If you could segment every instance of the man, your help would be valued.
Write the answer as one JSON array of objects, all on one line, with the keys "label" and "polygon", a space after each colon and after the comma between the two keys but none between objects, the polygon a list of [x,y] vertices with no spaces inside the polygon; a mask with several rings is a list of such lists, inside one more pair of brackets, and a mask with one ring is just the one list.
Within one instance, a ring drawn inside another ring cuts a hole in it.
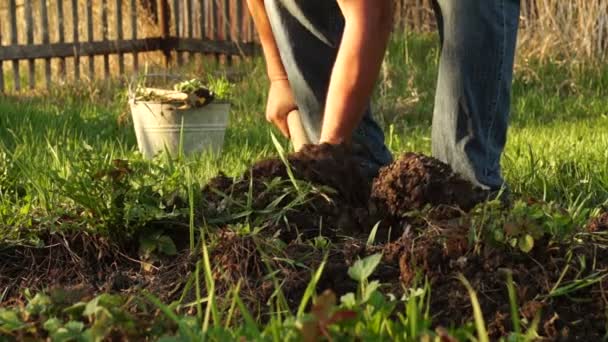
[{"label": "man", "polygon": [[[268,96],[266,115],[268,120],[278,127],[285,136],[290,137],[287,115],[294,109],[298,109],[308,136],[313,143],[350,144],[364,171],[372,177],[382,165],[391,162],[391,155],[385,146],[383,132],[372,117],[369,102],[384,56],[392,27],[393,9],[392,0],[247,0],[261,39],[271,84]],[[454,170],[475,184],[490,191],[500,189],[504,183],[500,167],[500,160],[506,140],[512,76],[520,7],[520,0],[438,0],[435,5],[442,47],[432,132],[432,149],[435,157],[451,165]]]}]

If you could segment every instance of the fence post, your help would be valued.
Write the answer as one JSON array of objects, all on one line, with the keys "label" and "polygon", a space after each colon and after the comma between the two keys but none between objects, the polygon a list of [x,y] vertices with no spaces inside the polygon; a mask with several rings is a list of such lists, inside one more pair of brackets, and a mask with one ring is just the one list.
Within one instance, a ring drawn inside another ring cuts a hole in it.
[{"label": "fence post", "polygon": [[[18,39],[16,11],[16,0],[9,0],[9,14],[11,18],[10,26],[11,28],[10,32],[11,34],[10,40],[12,45],[18,45]],[[13,68],[14,88],[15,91],[19,91],[21,88],[20,84],[20,80],[19,61],[17,60],[13,60],[12,63]]]},{"label": "fence post", "polygon": [[[180,38],[182,37],[182,32],[181,32],[183,17],[182,15],[180,3],[184,2],[182,1],[184,0],[174,0],[173,3],[174,27],[175,25],[175,37],[179,39]],[[178,66],[182,66],[183,64],[183,53],[181,52],[177,52],[177,62]]]},{"label": "fence post", "polygon": [[[122,0],[115,0],[116,9],[115,7],[116,23],[116,38],[118,42],[123,41],[123,27],[122,14],[123,16],[122,9]],[[125,69],[124,59],[124,55],[121,51],[118,55],[119,73],[121,76],[124,75]]]},{"label": "fence post", "polygon": [[[0,95],[1,95],[5,92],[4,75],[4,64],[3,60],[0,60]],[[0,24],[0,49],[2,46],[2,28]]]},{"label": "fence post", "polygon": [[[133,40],[137,40],[137,5],[136,0],[131,0],[130,2],[131,22],[131,31],[132,35],[131,36]],[[136,73],[139,71],[139,62],[138,53],[134,51],[133,56],[133,67]]]},{"label": "fence post", "polygon": [[[92,43],[94,39],[93,23],[92,0],[87,0],[86,5],[86,9],[87,39],[88,43]],[[89,78],[91,81],[95,79],[95,56],[91,54],[88,57]],[[46,1],[42,0],[40,1]]]},{"label": "fence post", "polygon": [[[212,40],[216,41],[220,39],[220,37],[218,27],[218,7],[216,1],[218,0],[210,0],[211,4],[210,16],[212,33],[211,38]],[[215,56],[216,62],[219,62],[220,58],[220,54],[216,53]]]},{"label": "fence post", "polygon": [[[232,40],[232,34],[231,5],[231,0],[225,0],[224,3],[223,24],[224,32],[224,38],[227,43],[230,43]],[[231,54],[227,54],[226,58],[228,65],[232,65],[233,60]]]},{"label": "fence post", "polygon": [[[31,0],[25,0],[25,22],[26,28],[27,44],[32,45],[34,42],[33,13]],[[32,58],[28,60],[29,74],[29,85],[30,89],[35,89],[35,62]]]},{"label": "fence post", "polygon": [[[108,5],[107,0],[102,0],[102,40],[106,43],[108,40]],[[108,53],[103,55],[104,65],[104,77],[109,80],[110,74],[110,70],[109,57]]]},{"label": "fence post", "polygon": [[206,41],[207,37],[207,22],[206,18],[207,12],[206,4],[207,6],[206,0],[199,0],[200,14],[200,23],[201,39]]},{"label": "fence post", "polygon": [[159,4],[159,20],[161,31],[162,47],[165,58],[165,67],[169,66],[171,58],[170,50],[167,41],[169,37],[170,33],[170,20],[171,16],[169,7],[168,0],[158,0]]},{"label": "fence post", "polygon": [[[63,4],[63,0],[57,0],[57,17],[58,43],[65,43],[64,15]],[[63,79],[63,81],[66,81],[66,67],[65,58],[61,56],[59,63],[59,73]]]},{"label": "fence post", "polygon": [[[46,0],[40,0],[41,23],[42,39],[42,44],[49,44],[50,40],[49,35],[48,10],[47,7]],[[51,58],[45,58],[44,66],[45,72],[45,78],[46,86],[47,90],[50,89],[51,83]]]},{"label": "fence post", "polygon": [[[72,3],[72,12],[73,32],[72,37],[73,35],[73,41],[76,45],[79,41],[79,19],[78,4],[78,0],[72,0],[71,5]],[[74,74],[75,80],[80,80],[80,51],[74,49]]]}]

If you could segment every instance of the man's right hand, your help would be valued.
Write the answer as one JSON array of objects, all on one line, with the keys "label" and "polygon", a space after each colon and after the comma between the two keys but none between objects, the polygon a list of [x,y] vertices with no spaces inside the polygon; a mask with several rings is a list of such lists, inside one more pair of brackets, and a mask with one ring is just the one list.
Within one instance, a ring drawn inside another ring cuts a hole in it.
[{"label": "man's right hand", "polygon": [[278,79],[271,81],[269,93],[268,94],[266,112],[266,119],[277,127],[286,138],[290,138],[290,133],[287,119],[289,114],[290,113],[298,108],[291,88],[288,79]]}]

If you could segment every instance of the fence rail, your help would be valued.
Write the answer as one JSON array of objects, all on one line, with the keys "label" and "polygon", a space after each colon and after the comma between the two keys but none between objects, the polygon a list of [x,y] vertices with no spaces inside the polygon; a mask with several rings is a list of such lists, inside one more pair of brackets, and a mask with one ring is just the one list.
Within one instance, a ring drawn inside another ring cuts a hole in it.
[{"label": "fence rail", "polygon": [[[201,54],[230,62],[234,56],[248,56],[256,51],[256,38],[252,20],[246,8],[246,0],[0,0],[0,94],[9,88],[20,90],[24,81],[32,89],[43,79],[47,89],[54,82],[62,82],[69,78],[77,80],[86,75],[89,79],[106,78],[138,70],[143,60],[156,63],[163,58],[166,65],[172,64],[183,65],[189,56]],[[427,31],[435,28],[433,0],[395,0],[395,25],[400,29],[413,29]]]},{"label": "fence rail", "polygon": [[183,65],[185,52],[191,55],[201,54],[231,61],[233,56],[247,56],[255,52],[253,23],[246,10],[246,0],[6,0],[6,8],[0,6],[0,92],[4,92],[12,83],[12,89],[18,91],[23,87],[22,82],[26,81],[30,88],[36,88],[38,78],[44,77],[46,87],[50,87],[53,82],[68,79],[68,67],[77,81],[87,71],[89,79],[112,77],[112,73],[123,75],[127,69],[137,71],[140,66],[140,54],[151,52],[162,53],[166,64],[173,63]]}]

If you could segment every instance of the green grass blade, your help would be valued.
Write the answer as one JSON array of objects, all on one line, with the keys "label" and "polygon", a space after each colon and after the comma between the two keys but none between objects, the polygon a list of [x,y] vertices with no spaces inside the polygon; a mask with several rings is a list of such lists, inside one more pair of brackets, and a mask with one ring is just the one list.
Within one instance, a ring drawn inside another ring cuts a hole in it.
[{"label": "green grass blade", "polygon": [[520,320],[517,301],[515,290],[515,285],[514,285],[512,273],[509,271],[507,275],[507,286],[509,297],[510,306],[511,314],[511,318],[516,335],[520,337],[521,329]]},{"label": "green grass blade", "polygon": [[479,301],[476,293],[467,279],[462,274],[458,274],[458,279],[460,280],[467,290],[471,299],[472,306],[473,306],[475,326],[477,331],[478,337],[479,342],[489,342],[489,337],[485,325],[485,323]]},{"label": "green grass blade", "polygon": [[328,254],[326,254],[323,261],[318,268],[312,278],[308,285],[300,303],[297,313],[297,317],[301,317],[304,313],[309,302],[315,293],[316,287],[319,281],[322,274],[328,258]]}]

